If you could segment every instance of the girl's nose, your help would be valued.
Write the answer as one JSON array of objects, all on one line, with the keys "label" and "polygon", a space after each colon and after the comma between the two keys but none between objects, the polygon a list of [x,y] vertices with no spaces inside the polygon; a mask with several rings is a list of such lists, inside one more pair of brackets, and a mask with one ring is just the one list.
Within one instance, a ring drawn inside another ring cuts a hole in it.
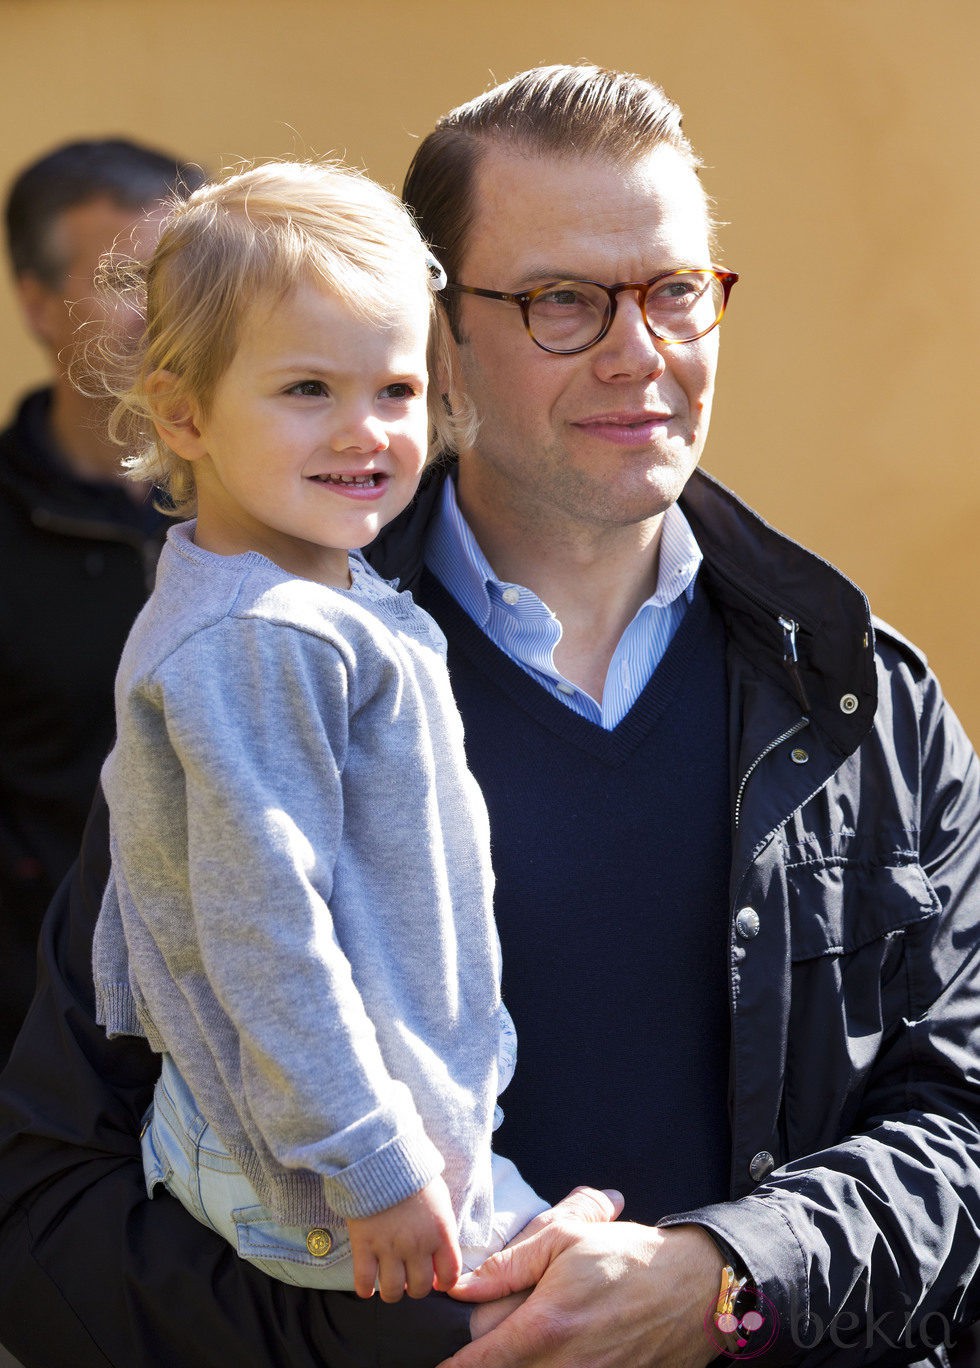
[{"label": "girl's nose", "polygon": [[389,443],[387,431],[383,423],[373,414],[363,413],[339,424],[335,431],[332,446],[335,451],[353,450],[361,454],[370,454],[387,449]]}]

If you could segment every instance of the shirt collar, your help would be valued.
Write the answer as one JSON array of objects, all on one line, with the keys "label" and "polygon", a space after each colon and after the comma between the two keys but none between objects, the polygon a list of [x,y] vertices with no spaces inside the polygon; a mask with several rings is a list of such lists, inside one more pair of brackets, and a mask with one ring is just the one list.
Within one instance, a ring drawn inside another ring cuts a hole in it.
[{"label": "shirt collar", "polygon": [[[492,612],[491,590],[499,596],[506,589],[516,587],[498,579],[478,544],[459,507],[455,491],[455,481],[450,478],[445,481],[428,533],[425,557],[428,568],[452,594],[476,624],[485,628]],[[691,602],[695,580],[703,557],[687,518],[675,502],[665,512],[662,525],[657,586],[655,592],[641,605],[640,612],[649,607],[667,607],[683,594]]]}]

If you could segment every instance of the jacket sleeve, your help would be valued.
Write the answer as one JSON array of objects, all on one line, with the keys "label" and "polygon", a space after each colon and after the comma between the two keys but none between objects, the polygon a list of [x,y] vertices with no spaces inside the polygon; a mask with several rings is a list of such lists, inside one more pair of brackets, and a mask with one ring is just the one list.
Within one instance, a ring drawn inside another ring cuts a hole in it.
[{"label": "jacket sleeve", "polygon": [[778,1338],[756,1362],[849,1365],[916,1361],[949,1342],[980,1313],[980,764],[932,674],[919,684],[919,775],[896,775],[921,793],[920,862],[940,903],[938,914],[921,925],[904,961],[914,1010],[883,1036],[853,1132],[832,1147],[785,1164],[743,1199],[668,1218],[665,1224],[702,1223],[739,1255],[778,1316]]},{"label": "jacket sleeve", "polygon": [[341,1293],[324,1293],[278,1283],[237,1257],[225,1241],[200,1224],[166,1193],[147,1198],[138,1138],[160,1063],[142,1040],[126,1037],[109,1040],[95,1021],[91,968],[92,936],[108,871],[108,815],[101,792],[90,816],[80,860],[50,907],[40,940],[38,990],[0,1085],[0,1341],[28,1368],[164,1368],[201,1362],[201,1345],[207,1345],[207,1361],[233,1363],[238,1368],[359,1368],[356,1345],[388,1342],[407,1368],[421,1368],[451,1354],[468,1341],[468,1310],[443,1297],[382,1307]]}]

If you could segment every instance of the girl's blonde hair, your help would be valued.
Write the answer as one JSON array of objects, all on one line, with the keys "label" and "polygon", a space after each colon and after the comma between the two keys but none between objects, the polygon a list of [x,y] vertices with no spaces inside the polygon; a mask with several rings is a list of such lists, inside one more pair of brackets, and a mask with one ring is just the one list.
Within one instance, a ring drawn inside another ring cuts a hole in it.
[{"label": "girl's blonde hair", "polygon": [[[157,434],[148,383],[154,372],[167,371],[174,377],[165,404],[173,414],[191,396],[206,417],[217,384],[234,357],[244,315],[258,297],[283,298],[301,279],[319,279],[361,317],[384,324],[394,288],[433,284],[434,265],[409,213],[396,197],[359,172],[334,162],[276,162],[253,166],[198,189],[184,201],[173,203],[152,257],[146,265],[108,253],[102,260],[96,286],[111,309],[134,309],[145,324],[135,345],[113,322],[83,344],[77,382],[116,400],[109,427],[111,436],[130,450],[122,465],[134,478],[151,481],[165,493],[168,511],[187,517],[195,510],[195,493],[191,464],[175,454]],[[453,391],[453,356],[448,327],[432,288],[428,356],[429,373],[430,457],[470,442],[474,423],[467,417],[453,416],[446,396]]]}]

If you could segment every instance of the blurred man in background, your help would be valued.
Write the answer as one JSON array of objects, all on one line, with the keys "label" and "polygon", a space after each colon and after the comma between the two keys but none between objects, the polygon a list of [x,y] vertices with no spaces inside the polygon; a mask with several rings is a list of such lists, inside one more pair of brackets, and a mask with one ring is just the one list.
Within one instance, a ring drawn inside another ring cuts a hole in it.
[{"label": "blurred man in background", "polygon": [[67,378],[76,330],[98,309],[92,282],[100,254],[115,244],[148,255],[155,235],[153,209],[170,195],[191,190],[204,179],[201,171],[166,153],[121,140],[109,139],[62,145],[20,172],[5,204],[8,252],[26,325],[50,358],[51,383],[25,397],[0,440],[0,1067],[4,1063],[33,991],[35,939],[42,914],[75,855],[93,792],[113,731],[113,681],[122,644],[150,586],[165,520],[153,507],[151,492],[122,479],[119,448],[107,438],[105,405],[81,394]]}]

